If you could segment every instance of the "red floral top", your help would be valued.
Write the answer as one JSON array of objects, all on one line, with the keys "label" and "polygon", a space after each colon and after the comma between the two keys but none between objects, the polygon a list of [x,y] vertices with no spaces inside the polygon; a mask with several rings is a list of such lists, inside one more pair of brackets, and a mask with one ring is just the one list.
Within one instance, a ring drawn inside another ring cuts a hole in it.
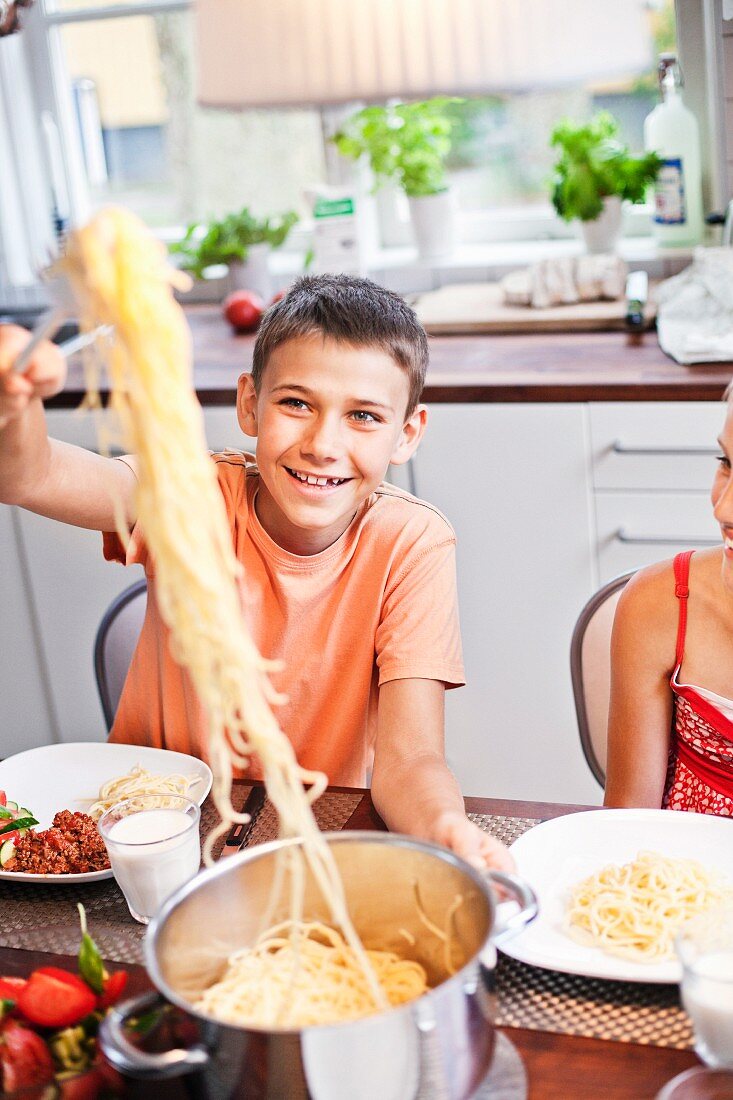
[{"label": "red floral top", "polygon": [[677,556],[674,561],[675,581],[675,594],[679,601],[679,617],[675,669],[669,682],[675,698],[673,727],[669,761],[662,806],[674,810],[733,816],[733,722],[693,687],[679,684],[677,678],[682,663],[686,630],[689,566],[692,550]]}]

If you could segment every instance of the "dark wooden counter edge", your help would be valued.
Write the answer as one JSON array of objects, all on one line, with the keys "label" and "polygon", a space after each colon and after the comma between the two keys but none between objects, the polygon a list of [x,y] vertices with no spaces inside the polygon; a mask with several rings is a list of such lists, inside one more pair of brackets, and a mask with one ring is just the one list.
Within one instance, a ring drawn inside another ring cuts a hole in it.
[{"label": "dark wooden counter edge", "polygon": [[[430,337],[430,360],[423,400],[430,403],[483,403],[720,400],[733,372],[733,362],[682,366],[664,355],[653,331],[636,337],[617,331],[613,332],[442,336]],[[234,406],[238,375],[250,369],[255,336],[233,334],[216,305],[194,305],[185,307],[193,338],[195,387],[203,406]],[[49,408],[74,408],[79,404],[84,388],[80,356],[71,359],[66,389],[46,403]]]}]

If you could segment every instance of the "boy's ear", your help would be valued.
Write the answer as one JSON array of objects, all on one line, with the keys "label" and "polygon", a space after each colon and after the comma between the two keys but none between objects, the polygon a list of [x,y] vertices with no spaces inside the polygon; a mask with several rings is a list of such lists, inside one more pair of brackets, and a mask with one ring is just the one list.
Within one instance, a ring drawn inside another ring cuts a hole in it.
[{"label": "boy's ear", "polygon": [[237,416],[239,425],[244,434],[253,437],[258,436],[257,421],[257,396],[252,375],[244,372],[238,379],[237,404]]},{"label": "boy's ear", "polygon": [[406,420],[397,443],[390,459],[391,464],[398,465],[407,462],[415,452],[424,433],[427,423],[427,407],[423,405],[418,405],[410,417]]}]

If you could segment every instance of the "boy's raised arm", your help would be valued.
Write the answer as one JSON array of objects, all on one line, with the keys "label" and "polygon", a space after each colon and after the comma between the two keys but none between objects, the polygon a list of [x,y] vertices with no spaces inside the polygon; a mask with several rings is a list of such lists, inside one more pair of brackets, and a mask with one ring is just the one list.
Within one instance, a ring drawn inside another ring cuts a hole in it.
[{"label": "boy's raised arm", "polygon": [[114,500],[119,500],[129,523],[134,522],[134,474],[126,464],[97,455],[82,448],[48,439],[42,400],[62,390],[66,376],[65,359],[51,342],[40,343],[26,371],[21,374],[12,371],[12,365],[29,338],[27,331],[14,325],[0,325],[0,502],[21,506],[42,515],[78,526],[98,530],[115,530]]}]

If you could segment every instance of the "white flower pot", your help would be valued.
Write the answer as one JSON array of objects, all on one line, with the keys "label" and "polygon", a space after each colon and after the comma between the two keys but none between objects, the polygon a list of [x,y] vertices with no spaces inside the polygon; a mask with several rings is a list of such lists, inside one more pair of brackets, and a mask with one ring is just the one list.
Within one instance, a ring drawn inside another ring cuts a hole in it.
[{"label": "white flower pot", "polygon": [[588,253],[606,253],[615,251],[622,227],[622,200],[617,196],[609,196],[603,199],[603,211],[594,221],[584,221],[580,223],[582,234]]},{"label": "white flower pot", "polygon": [[230,290],[250,290],[260,295],[267,305],[272,297],[272,282],[269,267],[269,257],[272,247],[267,243],[260,243],[249,246],[247,258],[242,264],[237,262],[229,265],[229,272]]},{"label": "white flower pot", "polygon": [[435,194],[408,198],[414,237],[420,259],[431,260],[443,258],[451,254],[455,245],[455,219],[454,198],[450,189]]}]

